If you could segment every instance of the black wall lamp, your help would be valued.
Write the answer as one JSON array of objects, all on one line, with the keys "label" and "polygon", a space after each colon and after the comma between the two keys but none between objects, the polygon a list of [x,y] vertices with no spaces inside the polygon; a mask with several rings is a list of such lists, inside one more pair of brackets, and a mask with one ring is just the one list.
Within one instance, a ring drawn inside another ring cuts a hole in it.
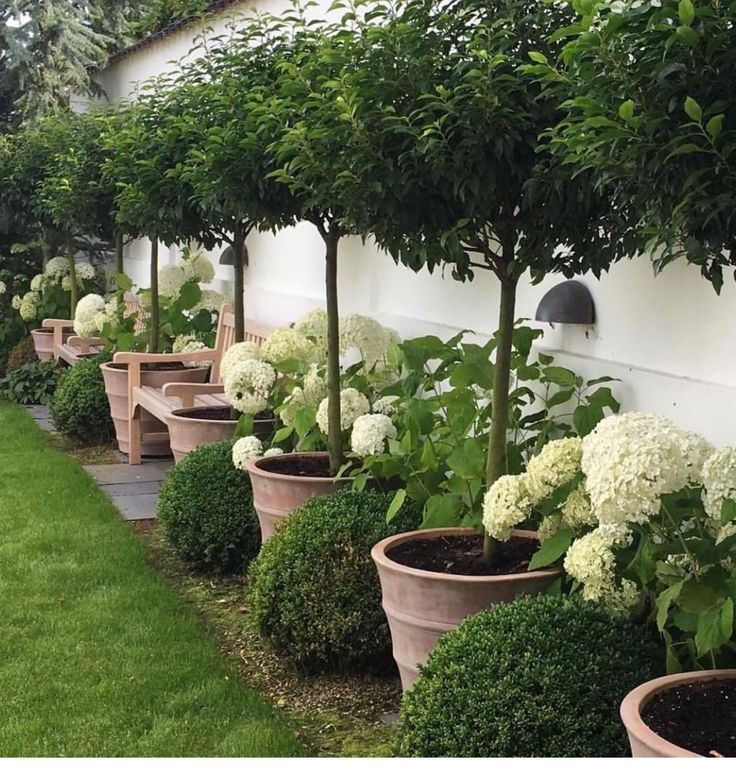
[{"label": "black wall lamp", "polygon": [[553,287],[542,297],[535,314],[535,320],[543,322],[591,325],[595,323],[595,306],[589,291],[581,282],[574,280],[567,280]]},{"label": "black wall lamp", "polygon": [[[227,246],[221,254],[219,260],[219,265],[234,266],[234,252],[232,246]],[[249,258],[247,249],[244,245],[244,265],[249,265]]]}]

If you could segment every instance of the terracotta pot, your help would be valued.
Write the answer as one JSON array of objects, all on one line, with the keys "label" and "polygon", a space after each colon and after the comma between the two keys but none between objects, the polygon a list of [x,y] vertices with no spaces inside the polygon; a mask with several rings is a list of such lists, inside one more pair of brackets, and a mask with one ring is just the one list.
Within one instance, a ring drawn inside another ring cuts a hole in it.
[{"label": "terracotta pot", "polygon": [[678,746],[666,740],[657,734],[646,725],[641,716],[644,707],[656,694],[684,684],[721,679],[736,679],[736,670],[730,669],[690,672],[675,674],[651,680],[635,688],[624,699],[621,705],[620,714],[627,731],[633,757],[655,757],[659,758],[680,757],[701,757],[701,755]]},{"label": "terracotta pot", "polygon": [[[34,346],[39,361],[50,361],[54,359],[53,342],[53,330],[50,328],[40,328],[30,331],[33,338]],[[66,343],[71,336],[76,334],[71,330],[63,332],[62,337],[63,343]]]},{"label": "terracotta pot", "polygon": [[254,460],[247,464],[253,491],[253,503],[259,519],[263,543],[272,536],[277,525],[293,511],[311,497],[327,495],[352,482],[352,478],[343,478],[337,483],[332,478],[291,475],[269,470],[268,466],[290,459],[302,457],[319,457],[327,459],[328,455],[323,452],[302,452]]},{"label": "terracotta pot", "polygon": [[[394,658],[399,669],[403,690],[407,690],[418,676],[419,666],[425,663],[428,655],[443,634],[454,629],[467,617],[495,604],[508,602],[520,595],[534,595],[544,590],[559,574],[559,570],[551,569],[498,576],[473,576],[457,575],[414,569],[391,560],[386,554],[397,545],[417,539],[433,539],[449,536],[474,534],[473,530],[460,528],[441,528],[408,532],[387,538],[376,544],[371,553],[378,570],[383,596],[383,605],[391,632]],[[536,539],[536,532],[515,530],[513,536]]]},{"label": "terracotta pot", "polygon": [[[193,450],[203,445],[208,445],[216,442],[233,438],[239,420],[229,418],[230,409],[226,408],[223,412],[223,418],[208,418],[207,414],[212,411],[212,408],[198,406],[173,410],[167,422],[170,439],[170,446],[176,463]],[[262,439],[266,439],[272,434],[274,427],[274,417],[255,419],[253,434]]]},{"label": "terracotta pot", "polygon": [[[119,450],[123,453],[129,453],[129,418],[127,365],[104,363],[101,367],[112,418],[115,426]],[[160,389],[167,383],[175,382],[204,383],[208,373],[208,367],[174,370],[141,370],[141,385]],[[145,437],[150,433],[167,433],[167,426],[143,410],[141,420],[141,427],[144,439],[141,446],[141,453],[145,456],[171,456],[168,436],[158,441],[145,441]]]}]

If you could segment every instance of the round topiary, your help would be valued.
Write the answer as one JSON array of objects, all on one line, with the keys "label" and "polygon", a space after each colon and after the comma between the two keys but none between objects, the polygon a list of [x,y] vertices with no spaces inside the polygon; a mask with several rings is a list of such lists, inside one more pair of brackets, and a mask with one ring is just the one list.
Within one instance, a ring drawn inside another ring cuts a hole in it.
[{"label": "round topiary", "polygon": [[252,491],[248,474],[234,467],[231,459],[232,441],[222,441],[193,450],[169,472],[162,486],[157,506],[157,515],[165,537],[180,557],[195,568],[206,571],[231,572],[242,572],[260,549],[260,529],[252,501]]},{"label": "round topiary", "polygon": [[628,756],[628,743],[619,715],[619,703],[633,687],[662,673],[661,651],[649,631],[622,617],[613,617],[604,610],[577,597],[540,596],[519,598],[512,603],[497,605],[469,618],[457,629],[445,635],[433,651],[413,687],[404,695],[399,722],[399,752],[405,756],[450,757],[485,757]]},{"label": "round topiary", "polygon": [[50,404],[51,417],[57,430],[68,437],[87,443],[104,443],[115,437],[115,430],[112,420],[100,364],[111,360],[111,355],[104,354],[90,358],[82,359],[69,369],[64,372]]},{"label": "round topiary", "polygon": [[250,572],[249,605],[256,627],[277,651],[288,653],[300,667],[310,671],[384,670],[392,665],[389,628],[381,605],[381,592],[377,572],[370,555],[372,546],[385,537],[417,526],[421,519],[419,507],[406,503],[391,525],[386,524],[386,513],[393,496],[376,492],[343,490],[331,495],[312,499],[296,510],[264,545]]},{"label": "round topiary", "polygon": [[8,374],[26,364],[34,363],[38,361],[34,343],[32,336],[28,336],[15,345],[8,356],[6,370]]}]

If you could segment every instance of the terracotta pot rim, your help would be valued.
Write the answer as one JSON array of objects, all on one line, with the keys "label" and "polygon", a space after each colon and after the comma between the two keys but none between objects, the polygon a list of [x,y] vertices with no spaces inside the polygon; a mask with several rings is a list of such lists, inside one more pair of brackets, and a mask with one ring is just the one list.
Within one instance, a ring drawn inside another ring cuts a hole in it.
[{"label": "terracotta pot rim", "polygon": [[[406,532],[386,538],[374,545],[371,551],[371,556],[376,564],[386,569],[420,578],[446,583],[460,583],[483,584],[502,582],[506,583],[546,577],[553,578],[560,575],[559,569],[544,569],[521,573],[497,575],[465,575],[437,572],[413,568],[391,560],[386,554],[387,550],[399,544],[421,538],[438,538],[442,536],[465,535],[476,533],[474,529],[459,527],[445,528],[423,529]],[[513,536],[531,539],[537,539],[537,533],[533,531],[516,529],[511,532]]]},{"label": "terracotta pot rim", "polygon": [[726,678],[736,680],[736,669],[718,669],[716,670],[686,672],[664,676],[646,682],[631,690],[622,701],[620,708],[620,717],[629,734],[642,744],[668,757],[701,757],[703,756],[672,743],[656,733],[644,722],[641,713],[646,704],[656,695],[681,685]]},{"label": "terracotta pot rim", "polygon": [[35,328],[30,331],[32,335],[37,333],[42,334],[53,335],[53,328],[49,327],[38,327],[40,328]]},{"label": "terracotta pot rim", "polygon": [[[282,480],[298,481],[301,483],[311,483],[332,481],[336,480],[331,477],[294,475],[262,469],[259,465],[265,460],[270,460],[275,458],[284,459],[298,457],[327,457],[329,453],[321,451],[294,452],[277,455],[279,457],[260,457],[257,459],[246,462],[246,467],[249,472],[261,477]],[[351,481],[355,478],[351,476],[340,477],[340,481]]]}]

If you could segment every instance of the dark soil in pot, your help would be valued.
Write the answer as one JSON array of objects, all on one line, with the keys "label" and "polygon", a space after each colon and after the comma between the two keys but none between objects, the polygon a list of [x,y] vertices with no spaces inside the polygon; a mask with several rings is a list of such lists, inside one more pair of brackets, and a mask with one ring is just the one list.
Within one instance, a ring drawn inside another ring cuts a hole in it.
[{"label": "dark soil in pot", "polygon": [[[175,414],[184,418],[205,420],[210,421],[237,421],[240,416],[236,413],[234,415],[232,409],[226,406],[220,407],[199,407],[176,409]],[[254,415],[254,434],[262,439],[267,438],[273,429],[275,417],[271,411],[264,411]]]},{"label": "dark soil in pot", "polygon": [[[179,362],[165,362],[161,363],[141,363],[141,371],[179,371],[205,367],[204,364],[196,366],[185,366]],[[128,370],[128,363],[111,363],[108,365],[112,368],[120,370]]]},{"label": "dark soil in pot", "polygon": [[401,543],[386,552],[386,557],[395,562],[416,569],[438,573],[471,576],[494,576],[523,573],[527,571],[528,564],[539,546],[537,540],[515,537],[501,544],[499,555],[490,570],[483,561],[483,539],[481,535],[472,535],[451,535],[429,539],[417,539]]},{"label": "dark soil in pot", "polygon": [[681,685],[658,693],[642,709],[642,718],[650,729],[666,740],[680,747],[704,756],[736,757],[736,680],[720,679]]},{"label": "dark soil in pot", "polygon": [[317,456],[307,455],[289,455],[284,458],[276,456],[263,459],[258,462],[258,468],[268,472],[298,477],[333,478],[330,469],[329,458],[326,454]]}]

